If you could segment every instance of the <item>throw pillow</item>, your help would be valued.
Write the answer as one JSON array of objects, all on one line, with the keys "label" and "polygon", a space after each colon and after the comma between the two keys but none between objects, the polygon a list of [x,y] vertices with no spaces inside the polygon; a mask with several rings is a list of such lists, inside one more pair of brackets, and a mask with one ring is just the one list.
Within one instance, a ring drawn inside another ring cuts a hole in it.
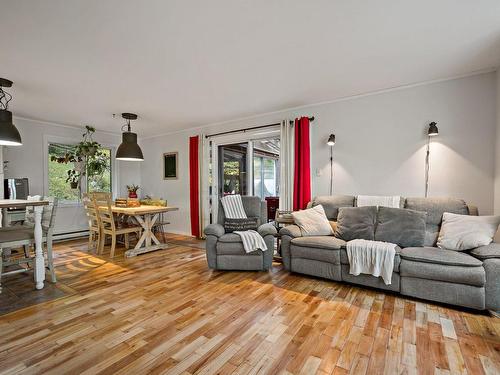
[{"label": "throw pillow", "polygon": [[232,219],[226,218],[224,222],[224,228],[226,233],[231,233],[235,231],[239,231],[256,230],[258,226],[258,217],[250,217],[252,218]]},{"label": "throw pillow", "polygon": [[481,216],[461,215],[444,212],[442,223],[438,238],[437,245],[439,248],[451,250],[462,251],[476,248],[480,246],[484,246],[491,243],[500,223],[500,216]]},{"label": "throw pillow", "polygon": [[379,207],[376,231],[375,232],[375,240],[394,243],[402,248],[407,247],[420,247],[424,246],[426,231],[426,212],[418,211],[407,209]]},{"label": "throw pillow", "polygon": [[357,239],[374,240],[375,225],[377,216],[377,206],[368,206],[366,207],[349,207],[339,208],[339,211],[337,223],[337,229],[335,232],[335,236],[346,241]]},{"label": "throw pillow", "polygon": [[333,232],[322,205],[317,206],[304,210],[293,212],[292,214],[295,224],[300,227],[303,236],[312,236],[331,235]]}]

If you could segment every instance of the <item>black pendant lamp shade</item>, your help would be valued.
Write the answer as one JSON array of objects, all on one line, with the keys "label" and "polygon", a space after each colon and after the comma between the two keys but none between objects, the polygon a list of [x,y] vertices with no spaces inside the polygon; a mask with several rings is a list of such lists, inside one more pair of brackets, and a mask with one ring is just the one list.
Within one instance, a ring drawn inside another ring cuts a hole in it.
[{"label": "black pendant lamp shade", "polygon": [[127,124],[124,127],[126,126],[127,130],[122,132],[122,142],[118,148],[116,154],[116,160],[133,161],[142,161],[144,160],[141,148],[139,146],[137,143],[137,134],[131,131],[130,120],[137,120],[137,114],[127,113],[122,113],[122,117],[127,120]]},{"label": "black pendant lamp shade", "polygon": [[428,135],[429,136],[437,136],[439,133],[438,129],[437,124],[436,122],[432,122],[429,124]]},{"label": "black pendant lamp shade", "polygon": [[13,123],[12,118],[12,112],[8,110],[8,105],[13,96],[3,90],[3,87],[11,87],[13,83],[9,80],[0,77],[0,145],[9,146],[18,146],[22,145],[21,137],[19,132]]},{"label": "black pendant lamp shade", "polygon": [[330,134],[329,138],[327,142],[327,145],[330,146],[334,146],[335,144],[335,136],[334,134]]}]

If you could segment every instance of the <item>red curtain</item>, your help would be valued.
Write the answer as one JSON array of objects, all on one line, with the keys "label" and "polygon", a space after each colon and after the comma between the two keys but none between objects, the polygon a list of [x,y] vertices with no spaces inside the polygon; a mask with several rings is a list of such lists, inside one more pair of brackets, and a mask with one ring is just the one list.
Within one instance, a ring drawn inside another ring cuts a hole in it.
[{"label": "red curtain", "polygon": [[190,191],[190,209],[191,231],[192,235],[199,238],[201,234],[200,229],[200,214],[199,183],[199,136],[192,136],[189,140],[189,159]]},{"label": "red curtain", "polygon": [[308,117],[304,117],[295,120],[295,145],[294,168],[294,179],[293,202],[293,210],[305,209],[308,203],[311,199],[311,184],[310,161],[310,131],[309,133],[310,122]]}]

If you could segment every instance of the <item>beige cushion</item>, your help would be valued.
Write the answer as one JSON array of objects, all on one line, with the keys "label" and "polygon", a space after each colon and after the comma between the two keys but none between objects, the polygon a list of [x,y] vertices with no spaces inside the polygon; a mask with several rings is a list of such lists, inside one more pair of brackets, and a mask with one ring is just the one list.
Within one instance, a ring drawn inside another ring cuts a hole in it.
[{"label": "beige cushion", "polygon": [[294,212],[292,213],[296,226],[297,224],[300,228],[303,236],[316,236],[329,235],[333,234],[332,228],[329,222],[322,205],[318,205],[308,209]]},{"label": "beige cushion", "polygon": [[437,245],[439,248],[459,251],[473,249],[477,247],[487,245],[491,243],[500,223],[500,216],[478,216],[462,215],[444,212],[442,223],[438,238]]}]

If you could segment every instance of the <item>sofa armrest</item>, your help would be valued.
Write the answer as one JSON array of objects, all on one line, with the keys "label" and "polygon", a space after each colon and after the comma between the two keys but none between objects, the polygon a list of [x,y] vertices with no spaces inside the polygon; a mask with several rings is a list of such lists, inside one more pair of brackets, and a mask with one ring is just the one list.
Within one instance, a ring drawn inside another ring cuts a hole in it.
[{"label": "sofa armrest", "polygon": [[285,227],[280,229],[280,232],[279,232],[281,236],[288,236],[294,238],[298,237],[302,237],[302,233],[300,229],[301,228],[296,225],[289,225]]},{"label": "sofa armrest", "polygon": [[204,231],[205,235],[212,235],[218,238],[225,234],[225,230],[223,226],[219,224],[209,224],[205,229]]},{"label": "sofa armrest", "polygon": [[470,254],[476,258],[483,260],[487,259],[498,258],[500,259],[500,243],[495,243],[493,242],[488,245],[482,246],[481,246],[470,251]]},{"label": "sofa armrest", "polygon": [[277,233],[276,227],[271,223],[267,223],[259,226],[257,230],[259,234],[263,237],[270,235],[275,236]]}]

